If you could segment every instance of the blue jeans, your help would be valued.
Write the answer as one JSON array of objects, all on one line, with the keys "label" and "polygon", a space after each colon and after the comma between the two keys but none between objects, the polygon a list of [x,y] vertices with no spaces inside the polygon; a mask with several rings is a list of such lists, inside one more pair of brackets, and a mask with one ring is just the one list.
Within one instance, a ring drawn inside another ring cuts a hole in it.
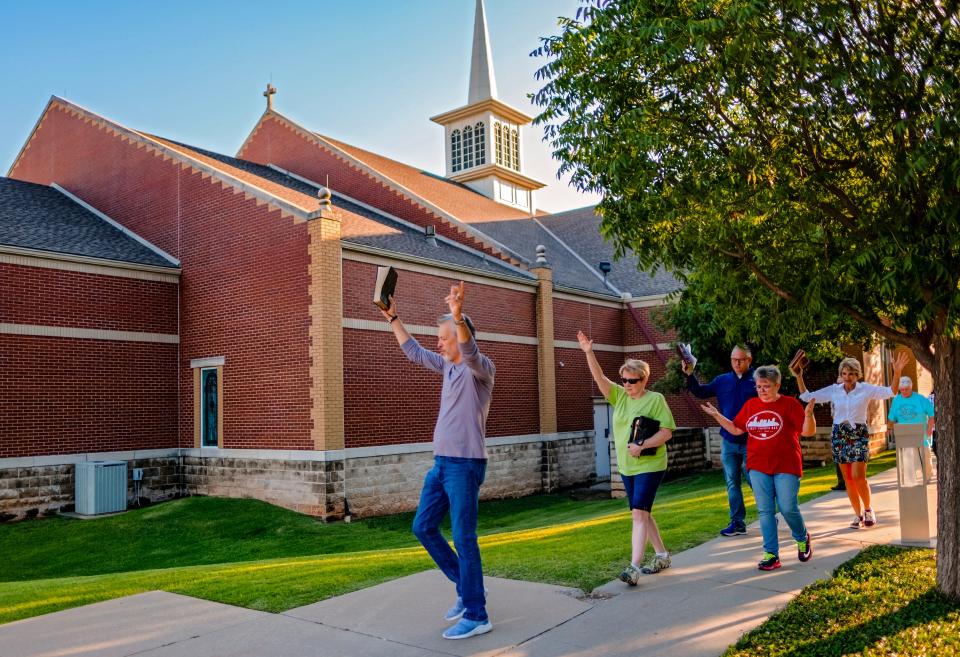
[{"label": "blue jeans", "polygon": [[731,521],[739,525],[745,525],[746,512],[742,489],[742,480],[746,480],[749,486],[751,485],[746,468],[746,445],[739,445],[725,439],[721,443],[721,457],[728,497],[729,513]]},{"label": "blue jeans", "polygon": [[[479,490],[484,480],[487,462],[483,459],[435,456],[435,466],[426,475],[413,525],[413,532],[446,577],[456,584],[457,595],[461,598],[465,607],[464,617],[469,620],[487,621],[481,561],[477,537]],[[448,510],[450,514],[455,553],[440,531],[439,527]]]},{"label": "blue jeans", "polygon": [[764,551],[775,555],[779,555],[779,544],[776,517],[777,507],[790,528],[794,541],[805,541],[807,537],[807,530],[798,507],[798,495],[800,479],[797,475],[783,473],[770,475],[752,469],[749,473],[759,515]]}]

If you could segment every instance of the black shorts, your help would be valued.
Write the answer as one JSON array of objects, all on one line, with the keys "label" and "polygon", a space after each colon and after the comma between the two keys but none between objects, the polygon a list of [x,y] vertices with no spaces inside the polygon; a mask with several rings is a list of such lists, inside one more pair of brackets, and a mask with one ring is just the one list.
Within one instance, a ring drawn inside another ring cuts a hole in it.
[{"label": "black shorts", "polygon": [[661,471],[632,475],[621,475],[630,509],[636,509],[650,512],[659,486],[663,479],[666,471]]}]

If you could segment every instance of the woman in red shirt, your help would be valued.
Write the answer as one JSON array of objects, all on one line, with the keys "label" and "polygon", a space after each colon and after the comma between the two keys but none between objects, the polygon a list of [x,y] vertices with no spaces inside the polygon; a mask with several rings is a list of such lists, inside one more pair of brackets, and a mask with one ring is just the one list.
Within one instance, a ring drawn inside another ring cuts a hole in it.
[{"label": "woman in red shirt", "polygon": [[812,401],[805,409],[796,398],[780,395],[781,373],[775,365],[758,367],[753,374],[758,396],[747,401],[733,420],[728,419],[709,403],[702,406],[703,410],[717,420],[720,425],[733,435],[748,434],[746,467],[757,505],[763,539],[764,554],[758,565],[760,570],[768,571],[780,568],[776,515],[777,507],[790,528],[797,545],[799,561],[806,562],[812,555],[811,541],[798,506],[799,485],[802,474],[802,460],[799,435],[814,435],[816,431]]}]

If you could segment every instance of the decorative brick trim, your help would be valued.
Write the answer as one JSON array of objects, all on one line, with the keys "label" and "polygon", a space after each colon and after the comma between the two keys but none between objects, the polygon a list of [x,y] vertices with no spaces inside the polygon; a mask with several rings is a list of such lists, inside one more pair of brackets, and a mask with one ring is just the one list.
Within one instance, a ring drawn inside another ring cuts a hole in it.
[{"label": "decorative brick trim", "polygon": [[309,245],[309,275],[310,359],[312,439],[316,450],[343,449],[344,443],[343,335],[342,330],[343,308],[342,295],[341,228],[339,220],[330,217],[308,223]]},{"label": "decorative brick trim", "polygon": [[539,427],[542,433],[555,433],[557,429],[556,367],[555,362],[554,330],[553,287],[552,269],[548,266],[538,266],[530,269],[538,278],[538,292],[536,302],[536,316],[538,351],[537,367],[538,373]]},{"label": "decorative brick trim", "polygon": [[[429,260],[355,244],[344,240],[342,246],[344,259],[378,265],[391,265],[410,271],[444,277],[451,277],[451,271],[456,279],[488,286],[533,293],[536,283],[531,278],[528,283],[522,279],[499,275],[458,265]],[[465,273],[472,270],[477,274]]]},{"label": "decorative brick trim", "polygon": [[[292,217],[296,221],[307,221],[321,216],[325,209],[313,210],[302,208],[263,189],[245,181],[240,180],[221,170],[165,145],[145,134],[128,128],[71,102],[53,95],[44,110],[44,118],[49,111],[56,109],[80,118],[87,122],[94,123],[111,134],[127,142],[135,142],[145,147],[150,153],[167,161],[175,161],[182,167],[207,177],[214,178],[245,198],[272,205],[280,210],[282,216]],[[8,173],[12,174],[36,133],[42,123],[42,119],[37,124]]]},{"label": "decorative brick trim", "polygon": [[63,338],[70,338],[99,340],[179,344],[179,335],[155,333],[94,329],[60,326],[48,326],[4,323],[0,323],[0,334]]},{"label": "decorative brick trim", "polygon": [[[594,350],[620,353],[651,352],[658,350],[662,351],[672,349],[672,345],[668,343],[659,343],[655,346],[646,344],[621,346],[595,343],[593,346]],[[579,350],[580,346],[578,342],[574,341],[563,341],[557,340],[555,343],[556,348],[575,349]]]},{"label": "decorative brick trim", "polygon": [[[525,336],[477,331],[476,340],[481,341],[501,342],[513,344],[538,345],[538,339],[530,336]],[[387,322],[383,321],[348,318],[343,318],[341,328],[359,330],[368,330],[384,332],[393,332]],[[413,335],[438,336],[438,326],[412,325],[404,324],[405,328]]]},{"label": "decorative brick trim", "polygon": [[167,268],[67,254],[43,251],[0,245],[0,263],[31,267],[62,270],[83,273],[141,280],[178,284],[180,272],[177,268]]}]

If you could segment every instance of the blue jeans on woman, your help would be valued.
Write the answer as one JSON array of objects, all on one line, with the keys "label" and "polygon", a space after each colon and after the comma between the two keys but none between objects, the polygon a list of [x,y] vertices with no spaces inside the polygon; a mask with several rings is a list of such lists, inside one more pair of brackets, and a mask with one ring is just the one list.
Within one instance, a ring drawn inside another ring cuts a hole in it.
[{"label": "blue jeans on woman", "polygon": [[[458,597],[462,599],[465,608],[464,619],[485,622],[488,617],[486,612],[481,559],[477,539],[479,489],[484,480],[487,461],[482,459],[436,456],[434,466],[426,475],[413,525],[413,532],[445,576],[455,584]],[[455,552],[440,532],[439,527],[448,510],[450,514]]]},{"label": "blue jeans on woman", "polygon": [[777,507],[790,528],[794,541],[805,541],[807,537],[807,530],[798,506],[798,496],[800,477],[786,473],[770,475],[752,469],[749,474],[759,515],[764,551],[774,555],[779,555],[779,543],[776,517]]}]

